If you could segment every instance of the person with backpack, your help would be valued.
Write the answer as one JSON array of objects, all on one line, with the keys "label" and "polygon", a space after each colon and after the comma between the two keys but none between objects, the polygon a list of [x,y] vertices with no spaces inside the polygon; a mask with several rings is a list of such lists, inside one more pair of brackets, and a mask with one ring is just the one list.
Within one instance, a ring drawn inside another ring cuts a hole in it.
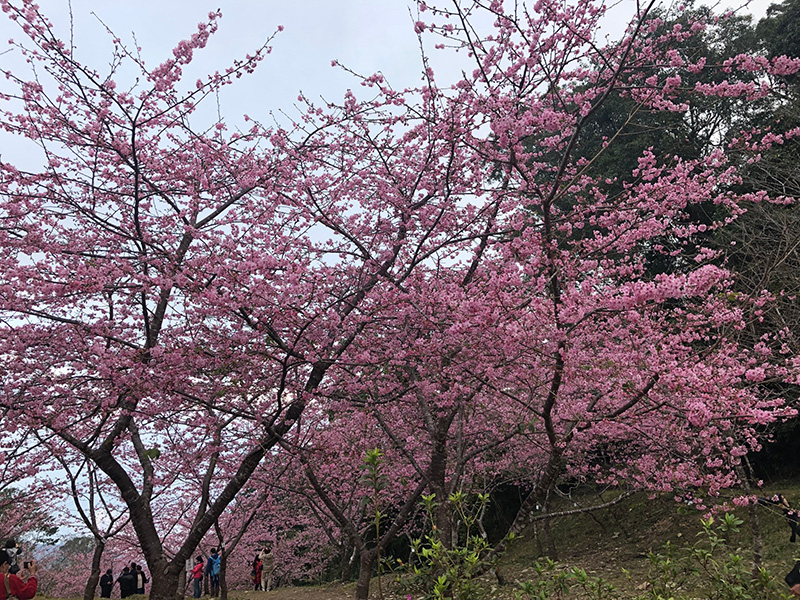
[{"label": "person with backpack", "polygon": [[9,571],[11,567],[11,558],[6,550],[2,549],[0,552],[0,578],[2,578],[2,582],[0,582],[0,600],[5,600],[12,596],[20,600],[30,600],[35,596],[38,584],[38,580],[36,576],[37,570],[36,561],[31,560],[24,563],[23,573],[27,572],[27,577],[21,577],[16,574],[11,574]]},{"label": "person with backpack", "polygon": [[208,559],[205,572],[209,577],[209,591],[211,599],[219,596],[219,576],[221,564],[221,559],[216,548],[212,548],[211,553]]}]

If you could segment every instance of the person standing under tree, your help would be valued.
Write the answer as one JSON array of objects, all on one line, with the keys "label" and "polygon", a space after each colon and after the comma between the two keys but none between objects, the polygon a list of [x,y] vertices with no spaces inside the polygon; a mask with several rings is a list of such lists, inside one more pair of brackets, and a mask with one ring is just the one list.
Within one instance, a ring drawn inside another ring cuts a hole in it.
[{"label": "person standing under tree", "polygon": [[272,584],[272,578],[275,567],[274,556],[270,547],[264,547],[258,557],[262,562],[261,589],[269,592]]},{"label": "person standing under tree", "polygon": [[110,598],[114,583],[114,581],[112,573],[112,569],[108,569],[100,579],[99,583],[101,590],[101,598]]},{"label": "person standing under tree", "polygon": [[196,558],[196,562],[191,571],[193,586],[193,598],[200,598],[202,594],[202,583],[204,562],[202,556],[198,555]]},{"label": "person standing under tree", "polygon": [[219,576],[221,564],[221,559],[216,548],[212,548],[206,566],[206,573],[209,577],[209,591],[211,598],[216,598],[219,594]]},{"label": "person standing under tree", "polygon": [[256,553],[255,557],[252,564],[251,575],[251,580],[254,587],[252,588],[256,591],[262,590],[262,580],[263,564],[258,553]]},{"label": "person standing under tree", "polygon": [[142,566],[137,564],[134,571],[133,571],[136,576],[136,594],[145,595],[145,584],[149,582],[149,579],[143,571]]},{"label": "person standing under tree", "polygon": [[122,573],[117,580],[119,582],[120,590],[120,598],[126,598],[134,594],[136,589],[136,576],[130,572],[130,567],[125,566]]}]

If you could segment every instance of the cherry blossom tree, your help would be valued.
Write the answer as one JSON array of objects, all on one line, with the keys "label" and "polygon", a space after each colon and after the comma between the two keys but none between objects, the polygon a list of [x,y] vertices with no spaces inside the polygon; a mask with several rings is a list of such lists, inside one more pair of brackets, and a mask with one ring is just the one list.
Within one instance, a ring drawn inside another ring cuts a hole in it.
[{"label": "cherry blossom tree", "polygon": [[[91,569],[83,594],[84,600],[90,600],[95,597],[98,584],[101,576],[103,555],[109,540],[125,531],[130,522],[130,518],[113,485],[96,466],[84,456],[76,453],[57,437],[55,446],[48,440],[37,434],[43,446],[47,448],[66,477],[72,504],[80,523],[91,535],[94,545],[90,563]],[[57,508],[65,495],[60,485],[53,484],[49,492],[52,497],[48,504]],[[59,521],[63,527],[71,520],[66,518]],[[75,579],[73,572],[69,579]]]},{"label": "cherry blossom tree", "polygon": [[[216,12],[160,66],[151,69],[116,37],[109,71],[104,74],[80,63],[32,2],[1,4],[29,41],[14,47],[35,69],[29,78],[8,70],[2,128],[41,150],[45,168],[33,173],[2,162],[2,340],[2,367],[8,372],[2,404],[14,426],[52,432],[97,466],[119,489],[153,578],[152,597],[172,598],[185,561],[249,479],[266,453],[295,424],[329,370],[372,319],[380,289],[401,285],[419,265],[444,248],[468,246],[483,230],[485,217],[461,198],[465,177],[479,167],[454,150],[452,139],[423,127],[410,134],[415,115],[397,116],[398,95],[389,93],[362,105],[349,93],[341,107],[309,108],[289,130],[254,124],[249,131],[227,133],[224,121],[196,131],[189,124],[199,102],[254,67],[268,51],[267,45],[225,71],[185,85],[182,72],[218,27]],[[194,510],[186,526],[178,529],[157,505],[169,495],[174,510]],[[196,482],[194,496],[179,496],[169,487],[178,471]],[[140,73],[133,87],[123,84],[122,64]]]},{"label": "cherry blossom tree", "polygon": [[[487,363],[506,366],[478,376],[486,386],[529,411],[530,452],[517,461],[531,472],[532,490],[510,531],[517,532],[533,517],[535,506],[547,510],[549,497],[562,476],[663,490],[678,486],[704,486],[713,494],[736,481],[735,470],[743,454],[759,447],[756,427],[794,412],[758,384],[772,377],[796,382],[796,359],[779,355],[762,343],[753,350],[739,346],[737,335],[762,299],[728,293],[731,275],[719,265],[719,254],[698,244],[696,233],[721,228],[740,213],[742,201],[770,201],[766,192],[735,195],[730,189],[740,180],[726,151],[744,145],[757,152],[796,135],[797,131],[725,131],[729,144],[693,158],[644,150],[631,173],[616,173],[613,182],[591,166],[618,139],[637,110],[682,114],[690,108],[680,98],[687,91],[708,101],[731,99],[764,100],[779,86],[778,77],[798,70],[796,59],[739,55],[720,64],[682,57],[674,47],[715,24],[712,18],[663,31],[663,19],[648,17],[649,5],[636,15],[622,41],[602,47],[596,39],[603,6],[517,5],[475,2],[450,8],[431,8],[430,23],[418,22],[418,30],[431,29],[474,59],[475,71],[456,86],[466,113],[458,122],[478,124],[492,131],[488,136],[478,126],[462,132],[479,154],[494,165],[504,193],[520,202],[510,242],[494,244],[502,259],[485,265],[496,301],[487,326],[496,336],[495,344],[483,344]],[[628,120],[599,143],[595,156],[579,152],[577,146],[605,101],[615,95],[634,102]],[[688,221],[687,212],[704,203],[719,207],[719,216],[708,225]],[[475,12],[487,10],[495,20],[495,32],[484,36],[473,25]],[[692,82],[687,90],[681,76],[706,69],[722,75],[714,83]],[[661,254],[677,267],[670,272],[654,272],[649,261]]]},{"label": "cherry blossom tree", "polygon": [[[591,172],[592,163],[625,131],[625,124],[599,145],[598,155],[581,155],[575,144],[611,93],[632,99],[635,111],[686,112],[680,96],[688,91],[711,103],[731,99],[766,100],[780,84],[776,78],[799,69],[795,59],[739,55],[720,64],[688,62],[673,47],[714,24],[713,18],[663,32],[663,20],[639,13],[621,42],[601,50],[594,42],[602,7],[537,6],[505,11],[503,3],[475,3],[450,9],[431,8],[432,23],[417,22],[418,31],[431,29],[475,59],[476,69],[449,93],[432,86],[426,91],[457,113],[461,139],[495,170],[480,192],[517,205],[485,239],[488,247],[463,296],[448,288],[440,303],[466,306],[471,300],[475,318],[454,318],[447,333],[454,340],[464,328],[478,327],[490,333],[472,338],[482,353],[480,368],[468,367],[470,395],[485,387],[522,412],[505,422],[524,425],[529,446],[514,448],[520,480],[532,487],[510,532],[519,532],[541,510],[546,513],[556,485],[565,477],[656,490],[701,486],[711,494],[736,483],[742,455],[759,448],[758,427],[796,413],[762,383],[778,380],[797,381],[796,358],[773,352],[767,344],[741,347],[739,333],[767,299],[731,291],[731,274],[720,266],[720,254],[703,246],[697,234],[722,228],[741,213],[743,202],[791,201],[765,192],[738,194],[731,191],[740,179],[727,150],[759,152],[798,133],[726,129],[727,147],[691,157],[643,151],[631,173],[616,173],[613,182]],[[356,379],[387,382],[381,374],[410,348],[432,348],[419,362],[429,366],[443,359],[452,373],[451,352],[435,348],[429,336],[414,340],[396,334],[363,338],[353,346],[354,362],[381,365],[373,371],[353,369]],[[436,295],[454,265],[444,262],[408,303],[416,309]],[[359,342],[380,340],[392,349],[379,359],[354,352]],[[718,216],[705,225],[686,219],[693,206],[718,206]],[[697,73],[707,68],[722,76],[711,83],[699,81],[684,89],[680,73]],[[484,36],[473,26],[481,9],[496,17],[494,34]],[[440,392],[430,371],[418,381],[428,403]],[[650,261],[659,254],[676,267],[670,272],[655,272]],[[405,318],[404,305],[395,295],[391,302]],[[399,433],[403,428],[395,417],[390,424]],[[354,382],[343,389],[360,389]]]},{"label": "cherry blossom tree", "polygon": [[329,524],[341,532],[341,537],[349,543],[337,545],[353,548],[358,558],[358,579],[355,593],[357,598],[368,598],[374,566],[381,569],[381,557],[415,511],[418,501],[428,484],[428,472],[419,477],[409,476],[411,468],[400,452],[393,448],[383,451],[379,446],[382,432],[376,421],[363,412],[343,409],[332,428],[313,424],[313,440],[305,440],[304,446],[292,448],[299,458],[308,482],[306,496],[313,513],[321,517],[323,526]]},{"label": "cherry blossom tree", "polygon": [[0,537],[4,540],[11,538],[17,539],[24,535],[32,540],[41,541],[39,538],[49,539],[56,529],[49,514],[39,499],[39,494],[47,489],[47,484],[33,479],[38,470],[38,466],[46,456],[46,451],[36,441],[35,436],[23,431],[9,432],[4,438],[3,448],[0,452]]},{"label": "cherry blossom tree", "polygon": [[[445,494],[471,470],[487,475],[514,468],[532,490],[511,530],[518,531],[548,499],[563,476],[655,489],[705,485],[712,493],[735,482],[734,468],[742,455],[759,444],[756,427],[792,413],[781,400],[764,394],[766,378],[796,381],[796,358],[777,355],[766,345],[743,349],[736,340],[752,305],[769,299],[734,294],[718,253],[697,243],[699,228],[717,230],[740,214],[742,200],[769,201],[768,192],[733,193],[737,175],[726,154],[730,147],[768,148],[797,132],[726,131],[726,146],[693,158],[643,151],[631,173],[615,174],[614,187],[591,164],[624,133],[625,126],[600,141],[593,156],[575,150],[602,105],[612,96],[632,100],[634,110],[682,114],[683,74],[712,69],[753,77],[694,84],[690,92],[705,98],[768,99],[780,76],[800,71],[800,60],[740,55],[718,66],[680,56],[671,46],[714,24],[711,17],[666,32],[642,5],[620,41],[601,41],[602,4],[470,2],[419,7],[415,29],[471,63],[455,86],[441,85],[426,53],[424,83],[416,90],[395,91],[379,74],[360,78],[367,101],[348,91],[340,104],[309,102],[291,124],[230,131],[223,120],[196,127],[199,103],[259,64],[270,42],[224,71],[187,83],[183,73],[217,28],[216,12],[154,69],[117,38],[107,72],[82,64],[32,2],[1,0],[0,7],[19,24],[27,42],[12,45],[33,68],[29,75],[7,70],[0,127],[39,150],[44,166],[34,171],[0,160],[0,361],[5,372],[2,427],[53,435],[114,482],[153,577],[152,598],[173,598],[185,564],[279,444],[302,446],[288,434],[306,419],[343,441],[354,421],[340,403],[359,407],[414,479],[409,488]],[[686,212],[702,202],[721,208],[711,225],[687,221]],[[677,269],[656,273],[649,262],[653,255],[668,256]],[[331,476],[346,486],[352,467],[333,460]],[[426,434],[414,439],[414,421],[425,424]],[[233,526],[218,539],[234,539],[242,530]]]}]

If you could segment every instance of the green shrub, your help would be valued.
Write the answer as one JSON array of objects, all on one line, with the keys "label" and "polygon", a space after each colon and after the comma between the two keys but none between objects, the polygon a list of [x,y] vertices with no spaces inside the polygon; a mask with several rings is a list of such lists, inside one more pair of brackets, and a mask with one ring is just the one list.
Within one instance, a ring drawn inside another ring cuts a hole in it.
[{"label": "green shrub", "polygon": [[430,531],[412,541],[412,558],[408,567],[408,576],[401,582],[407,589],[422,592],[425,599],[439,600],[446,598],[457,600],[480,600],[487,597],[489,590],[477,578],[488,568],[484,560],[489,548],[488,543],[478,529],[478,519],[489,498],[487,494],[479,494],[472,499],[460,492],[450,494],[448,499],[453,509],[454,522],[460,523],[463,528],[459,537],[459,543],[449,548],[436,528],[434,515],[437,505],[434,494],[423,496],[424,507],[430,526]]},{"label": "green shrub", "polygon": [[649,555],[650,567],[647,591],[639,600],[780,600],[788,597],[781,582],[777,581],[763,566],[753,570],[751,561],[744,559],[739,548],[732,547],[731,540],[733,535],[738,533],[743,521],[732,514],[726,512],[718,521],[712,517],[702,520],[702,531],[698,534],[699,540],[688,548],[676,549],[667,543],[663,553],[653,553]]}]

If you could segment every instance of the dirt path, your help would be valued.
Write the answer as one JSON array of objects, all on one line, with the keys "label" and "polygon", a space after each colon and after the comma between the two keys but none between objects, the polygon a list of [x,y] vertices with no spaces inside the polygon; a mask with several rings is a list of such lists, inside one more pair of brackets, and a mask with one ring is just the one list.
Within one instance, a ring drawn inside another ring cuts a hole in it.
[{"label": "dirt path", "polygon": [[354,585],[331,584],[326,586],[292,587],[282,587],[270,592],[248,591],[235,590],[228,593],[229,600],[351,600],[354,596]]},{"label": "dirt path", "polygon": [[[282,587],[268,593],[256,591],[233,590],[228,593],[229,600],[353,600],[355,592],[355,583],[344,585],[340,583],[332,583],[324,586]],[[383,600],[407,600],[407,595],[396,595],[384,587]],[[377,588],[371,588],[370,598],[378,598]]]}]

